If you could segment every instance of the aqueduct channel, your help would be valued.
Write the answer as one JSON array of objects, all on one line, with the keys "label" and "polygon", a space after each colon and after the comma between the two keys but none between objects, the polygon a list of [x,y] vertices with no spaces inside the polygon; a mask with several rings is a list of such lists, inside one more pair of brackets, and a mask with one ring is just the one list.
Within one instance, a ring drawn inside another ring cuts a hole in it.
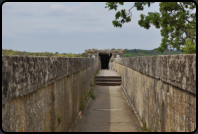
[{"label": "aqueduct channel", "polygon": [[[143,57],[136,57],[122,58],[123,51],[120,52],[120,58],[116,58],[116,54],[107,50],[105,56],[99,53],[95,54],[95,58],[73,58],[55,57],[23,56],[6,56],[2,55],[2,129],[6,132],[28,132],[32,131],[37,132],[65,132],[70,131],[73,123],[81,110],[81,106],[90,100],[92,101],[94,105],[87,105],[86,109],[91,111],[100,112],[108,112],[103,119],[107,124],[103,130],[106,131],[126,131],[116,126],[119,123],[129,127],[128,131],[137,131],[131,128],[135,124],[125,117],[131,115],[127,112],[122,111],[128,103],[129,107],[137,119],[136,123],[147,130],[162,132],[193,132],[196,128],[196,54],[167,55]],[[108,68],[108,72],[112,71],[117,73],[120,77],[121,81],[121,85],[112,86],[100,86],[95,83],[95,77],[104,70],[100,60],[104,58],[107,59],[104,63],[104,68]],[[88,95],[92,89],[97,99],[92,100]],[[95,122],[99,121],[101,117],[96,117]],[[112,54],[111,58],[106,55]],[[105,89],[100,89],[102,87]]]}]

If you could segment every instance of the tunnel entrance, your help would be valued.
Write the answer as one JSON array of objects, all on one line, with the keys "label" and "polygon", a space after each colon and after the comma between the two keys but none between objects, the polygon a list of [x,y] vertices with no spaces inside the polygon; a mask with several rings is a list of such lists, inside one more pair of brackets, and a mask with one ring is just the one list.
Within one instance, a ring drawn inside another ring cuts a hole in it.
[{"label": "tunnel entrance", "polygon": [[99,53],[99,54],[101,61],[101,69],[108,69],[109,61],[110,57],[111,59],[112,54],[105,54]]}]

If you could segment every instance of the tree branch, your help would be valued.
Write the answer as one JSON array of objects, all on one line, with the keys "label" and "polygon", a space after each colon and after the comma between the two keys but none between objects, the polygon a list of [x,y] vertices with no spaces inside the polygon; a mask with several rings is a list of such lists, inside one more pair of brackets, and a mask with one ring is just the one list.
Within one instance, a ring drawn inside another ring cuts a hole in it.
[{"label": "tree branch", "polygon": [[132,7],[127,11],[130,12],[126,14],[129,15],[131,12],[131,18],[132,16],[132,12],[129,11],[136,5],[132,5],[134,6]]},{"label": "tree branch", "polygon": [[182,30],[183,31],[185,32],[187,37],[190,38],[187,33],[182,27],[182,26],[176,23],[175,24],[179,26]]},{"label": "tree branch", "polygon": [[196,24],[196,22],[191,22],[184,17],[185,20],[192,24]]},{"label": "tree branch", "polygon": [[[178,17],[179,15],[180,14],[176,15],[173,15],[171,11],[171,16],[172,14],[174,18]],[[188,27],[183,27],[186,28],[192,29],[194,27],[190,27],[187,23]],[[176,21],[176,20],[172,22],[178,23]]]},{"label": "tree branch", "polygon": [[[190,23],[195,24],[197,23],[195,22],[196,23],[192,22],[191,22],[184,17],[183,18]],[[183,5],[182,6],[181,2],[179,2],[183,10],[184,13],[185,11]]]},{"label": "tree branch", "polygon": [[181,3],[182,2],[179,2],[183,10],[183,12],[185,12],[184,8]]}]

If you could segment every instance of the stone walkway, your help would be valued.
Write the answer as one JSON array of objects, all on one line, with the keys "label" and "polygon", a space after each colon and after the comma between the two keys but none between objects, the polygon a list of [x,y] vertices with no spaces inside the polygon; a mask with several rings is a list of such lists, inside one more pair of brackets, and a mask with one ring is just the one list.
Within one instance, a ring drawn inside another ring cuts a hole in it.
[{"label": "stone walkway", "polygon": [[[73,132],[125,132],[142,132],[138,121],[136,117],[130,110],[124,98],[124,95],[122,91],[121,86],[96,86],[93,92],[93,93],[96,97],[95,101],[91,99],[82,115],[74,129]],[[111,75],[112,75],[114,71],[110,70],[100,70],[98,74],[100,75],[105,73]],[[117,73],[116,71],[114,75]]]}]

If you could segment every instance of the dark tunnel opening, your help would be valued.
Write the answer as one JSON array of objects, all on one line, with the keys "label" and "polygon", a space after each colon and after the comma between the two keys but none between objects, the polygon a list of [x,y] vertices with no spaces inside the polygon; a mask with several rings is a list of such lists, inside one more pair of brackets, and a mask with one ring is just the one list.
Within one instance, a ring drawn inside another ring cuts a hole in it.
[{"label": "dark tunnel opening", "polygon": [[99,54],[101,61],[101,69],[108,69],[109,61],[112,55],[113,54],[100,54],[102,53]]}]

